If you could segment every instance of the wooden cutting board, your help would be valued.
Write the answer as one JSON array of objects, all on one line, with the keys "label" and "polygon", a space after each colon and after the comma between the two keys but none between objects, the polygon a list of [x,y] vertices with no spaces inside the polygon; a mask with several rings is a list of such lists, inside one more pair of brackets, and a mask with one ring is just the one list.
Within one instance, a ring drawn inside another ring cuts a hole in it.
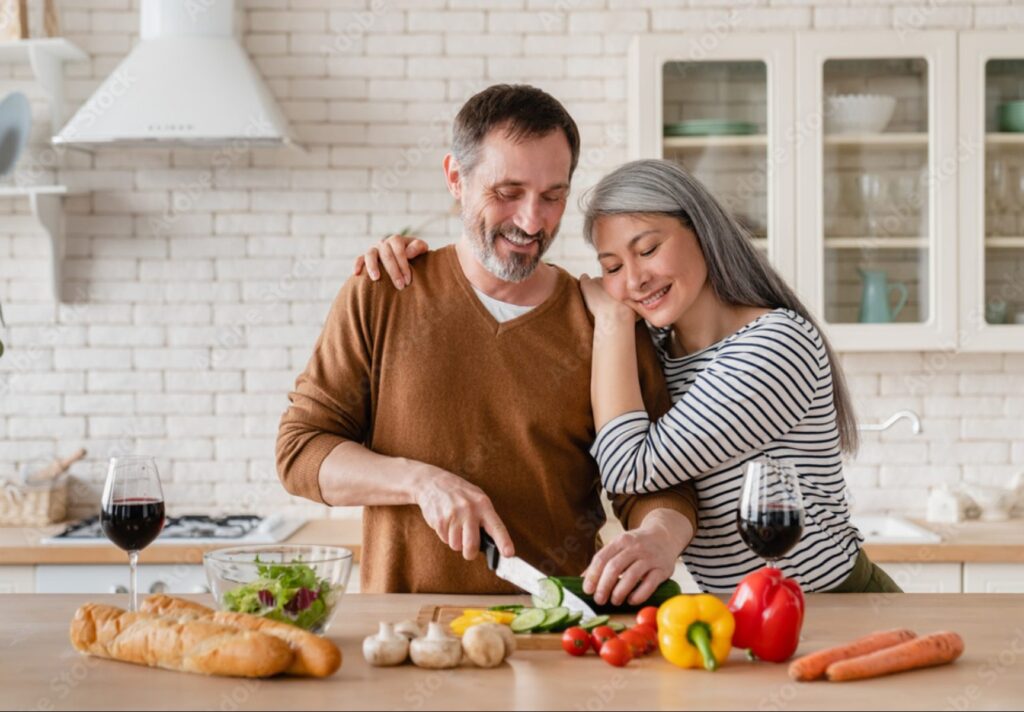
[{"label": "wooden cutting board", "polygon": [[[421,607],[417,617],[417,621],[425,631],[429,622],[439,622],[444,626],[447,632],[451,633],[449,625],[453,620],[463,614],[464,609],[471,608],[487,608],[486,605],[477,606],[425,605]],[[518,650],[562,650],[561,643],[562,633],[530,633],[515,635]],[[626,614],[610,615],[611,621],[618,621],[628,626],[635,623],[635,615]]]}]

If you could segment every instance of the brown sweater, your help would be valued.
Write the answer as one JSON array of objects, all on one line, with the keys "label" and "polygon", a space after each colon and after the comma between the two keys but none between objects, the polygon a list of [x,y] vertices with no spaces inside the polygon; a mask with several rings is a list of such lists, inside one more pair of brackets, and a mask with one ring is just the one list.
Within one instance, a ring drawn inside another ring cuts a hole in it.
[{"label": "brown sweater", "polygon": [[[598,469],[587,451],[595,437],[590,398],[592,323],[575,279],[560,268],[555,294],[524,316],[499,324],[479,301],[460,266],[452,245],[415,260],[412,285],[398,292],[388,280],[349,279],[336,297],[308,364],[289,396],[291,404],[281,418],[276,453],[279,476],[288,492],[322,503],[318,479],[320,464],[336,445],[351,439],[378,453],[431,463],[464,478],[485,490],[511,534],[518,555],[550,574],[579,575],[596,551],[596,533],[606,520],[600,502]],[[365,507],[360,585],[365,592],[513,593],[516,589],[492,575],[481,556],[469,563],[447,546],[425,522],[417,505]],[[654,495],[617,497],[612,505],[626,528],[634,528],[651,509],[666,507],[685,513],[696,525],[694,490],[684,487]],[[639,350],[645,402],[655,417],[667,410],[670,402],[650,339],[640,327]]]}]

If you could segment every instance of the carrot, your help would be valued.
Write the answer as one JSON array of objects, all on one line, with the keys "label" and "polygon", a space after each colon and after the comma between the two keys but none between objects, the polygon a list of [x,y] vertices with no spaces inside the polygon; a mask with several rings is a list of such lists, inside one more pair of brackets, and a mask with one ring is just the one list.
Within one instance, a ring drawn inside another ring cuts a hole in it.
[{"label": "carrot", "polygon": [[914,638],[917,634],[904,628],[886,631],[876,632],[843,645],[821,650],[801,657],[791,663],[788,670],[790,677],[797,681],[810,681],[823,677],[830,665],[839,661],[861,656],[894,646]]},{"label": "carrot", "polygon": [[829,680],[836,682],[855,680],[881,676],[903,671],[951,663],[961,655],[964,649],[963,641],[958,634],[951,632],[940,632],[911,640],[870,654],[834,663],[828,667],[826,673]]}]

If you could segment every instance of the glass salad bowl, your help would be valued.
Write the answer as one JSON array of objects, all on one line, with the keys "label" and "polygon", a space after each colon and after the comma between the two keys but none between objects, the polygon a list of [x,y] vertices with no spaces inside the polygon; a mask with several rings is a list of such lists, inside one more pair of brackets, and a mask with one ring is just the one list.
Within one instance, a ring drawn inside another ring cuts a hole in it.
[{"label": "glass salad bowl", "polygon": [[265,545],[228,548],[210,551],[204,555],[204,569],[217,605],[222,610],[249,613],[292,624],[317,634],[326,632],[337,609],[337,604],[347,585],[353,562],[353,553],[347,548],[313,545]]}]

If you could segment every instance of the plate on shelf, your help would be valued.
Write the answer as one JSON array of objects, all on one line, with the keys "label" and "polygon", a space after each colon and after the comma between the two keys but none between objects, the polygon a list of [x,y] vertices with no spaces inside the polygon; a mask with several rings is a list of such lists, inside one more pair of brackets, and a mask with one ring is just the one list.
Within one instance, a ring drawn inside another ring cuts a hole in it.
[{"label": "plate on shelf", "polygon": [[28,100],[22,92],[11,92],[0,103],[0,176],[4,176],[13,169],[29,139],[32,119],[31,108]]},{"label": "plate on shelf", "polygon": [[693,119],[690,120],[663,124],[663,135],[667,137],[680,136],[744,135],[754,134],[758,126],[751,122],[720,119]]}]

